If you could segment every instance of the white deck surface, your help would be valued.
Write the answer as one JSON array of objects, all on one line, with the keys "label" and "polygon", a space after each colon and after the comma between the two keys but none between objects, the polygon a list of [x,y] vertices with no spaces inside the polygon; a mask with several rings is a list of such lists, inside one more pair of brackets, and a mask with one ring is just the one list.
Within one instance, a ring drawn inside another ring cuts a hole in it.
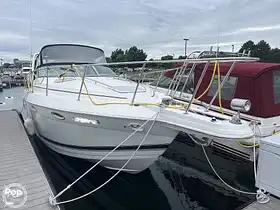
[{"label": "white deck surface", "polygon": [[[30,142],[18,115],[16,111],[0,111],[0,196],[1,195],[5,185],[13,183],[19,183],[26,187],[27,193],[27,200],[24,206],[17,209],[28,209],[33,210],[38,209],[42,210],[55,209],[59,209],[58,207],[54,208],[49,205],[48,198],[51,193],[51,188],[48,182]],[[0,209],[11,209],[5,206],[1,196],[0,197]]]}]

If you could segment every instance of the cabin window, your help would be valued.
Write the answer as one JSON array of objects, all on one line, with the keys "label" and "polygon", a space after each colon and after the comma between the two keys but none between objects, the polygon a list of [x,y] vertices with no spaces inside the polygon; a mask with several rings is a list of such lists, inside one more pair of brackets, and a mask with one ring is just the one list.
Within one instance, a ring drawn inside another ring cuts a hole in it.
[{"label": "cabin window", "polygon": [[276,71],[274,71],[273,74],[273,83],[274,99],[274,103],[276,104],[280,103],[280,70]]},{"label": "cabin window", "polygon": [[[225,82],[223,87],[221,91],[221,98],[225,100],[230,100],[234,98],[235,91],[238,79],[237,77],[229,76]],[[213,97],[218,88],[218,76],[216,75],[209,90],[208,95],[209,96]],[[224,76],[221,76],[220,82],[222,82],[224,78]]]}]

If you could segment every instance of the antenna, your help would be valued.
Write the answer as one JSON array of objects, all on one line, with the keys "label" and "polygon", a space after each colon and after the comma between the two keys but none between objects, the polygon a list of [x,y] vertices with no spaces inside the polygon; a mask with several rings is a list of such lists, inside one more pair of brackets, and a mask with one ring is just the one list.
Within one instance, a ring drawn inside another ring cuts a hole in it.
[{"label": "antenna", "polygon": [[216,56],[217,58],[220,50],[220,38],[221,40],[220,33],[220,25],[218,21],[217,28],[217,47]]},{"label": "antenna", "polygon": [[217,46],[216,57],[218,57],[219,56],[220,48],[221,47]]},{"label": "antenna", "polygon": [[29,25],[29,38],[30,44],[29,42],[30,46],[29,46],[30,48],[30,62],[32,62],[32,56],[33,52],[32,45],[32,0],[29,0],[29,22],[30,20]]}]

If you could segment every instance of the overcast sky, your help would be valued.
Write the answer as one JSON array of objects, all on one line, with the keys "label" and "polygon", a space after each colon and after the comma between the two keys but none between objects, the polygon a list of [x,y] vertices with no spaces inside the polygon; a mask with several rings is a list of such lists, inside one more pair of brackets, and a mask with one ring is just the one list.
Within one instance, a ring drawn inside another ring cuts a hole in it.
[{"label": "overcast sky", "polygon": [[10,60],[15,57],[21,58],[28,57],[31,42],[33,52],[37,52],[43,45],[55,43],[80,43],[100,47],[105,50],[106,56],[110,56],[112,50],[119,48],[127,48],[133,45],[142,48],[147,52],[149,57],[158,57],[168,54],[177,56],[184,54],[184,43],[183,38],[190,38],[188,52],[196,50],[208,50],[211,45],[220,45],[222,50],[230,50],[233,43],[238,50],[241,44],[250,39],[257,41],[264,39],[270,43],[272,47],[280,47],[280,0],[274,0],[98,0],[39,0],[0,0],[0,56],[6,60]]}]

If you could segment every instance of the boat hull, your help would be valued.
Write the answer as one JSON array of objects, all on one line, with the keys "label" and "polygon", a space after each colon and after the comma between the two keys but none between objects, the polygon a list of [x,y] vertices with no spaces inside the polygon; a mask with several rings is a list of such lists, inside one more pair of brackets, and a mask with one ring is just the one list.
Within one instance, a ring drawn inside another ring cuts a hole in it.
[{"label": "boat hull", "polygon": [[[43,107],[29,103],[28,106],[31,113],[36,132],[42,141],[51,149],[58,153],[65,155],[90,161],[97,162],[124,140],[136,129],[135,126],[141,125],[146,121],[135,119],[116,118],[101,116],[96,116],[78,113],[74,113]],[[135,173],[142,171],[148,167],[165,151],[176,136],[178,132],[162,126],[159,122],[156,122],[150,132],[148,136],[135,155],[129,162],[124,169],[124,171]],[[151,120],[143,128],[124,143],[115,151],[99,164],[105,167],[112,169],[120,169],[133,154],[149,129],[152,124]],[[99,124],[85,123],[81,123],[82,119],[93,120]],[[78,122],[74,120],[78,118]]]}]

